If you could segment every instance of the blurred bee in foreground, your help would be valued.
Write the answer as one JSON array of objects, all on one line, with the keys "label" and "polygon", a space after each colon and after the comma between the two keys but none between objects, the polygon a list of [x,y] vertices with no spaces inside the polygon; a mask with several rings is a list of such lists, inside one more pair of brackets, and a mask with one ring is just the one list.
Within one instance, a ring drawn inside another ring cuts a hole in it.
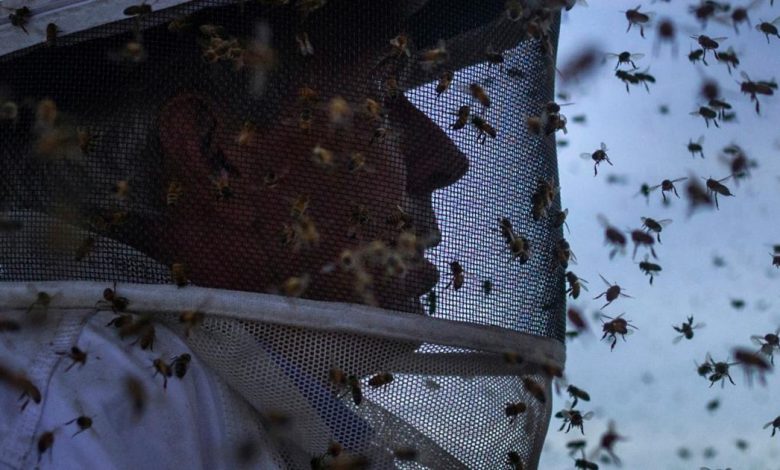
[{"label": "blurred bee in foreground", "polygon": [[648,257],[646,254],[644,261],[638,262],[639,269],[646,275],[650,277],[649,282],[651,286],[653,284],[654,276],[658,275],[662,271],[662,267],[658,264],[650,262]]},{"label": "blurred bee in foreground", "polygon": [[772,366],[768,360],[764,358],[762,354],[743,348],[738,347],[733,350],[734,357],[738,364],[740,364],[744,371],[749,385],[752,385],[752,378],[754,373],[757,373],[759,381],[762,385],[766,385],[766,373],[772,369]]},{"label": "blurred bee in foreground", "polygon": [[578,310],[572,307],[567,310],[567,317],[574,327],[577,332],[581,333],[588,330],[588,325],[582,313]]},{"label": "blurred bee in foreground", "polygon": [[763,430],[771,426],[772,428],[772,432],[771,437],[774,437],[777,430],[780,429],[780,415],[773,420],[767,423],[763,426]]},{"label": "blurred bee in foreground", "polygon": [[613,248],[610,252],[609,257],[611,259],[619,252],[625,255],[625,248],[627,244],[627,239],[623,233],[617,228],[611,225],[606,217],[602,214],[598,214],[597,216],[599,223],[605,228],[605,244],[609,245]]},{"label": "blurred bee in foreground", "polygon": [[179,379],[183,379],[187,372],[192,358],[190,354],[186,353],[173,357],[170,366],[173,371],[175,376]]},{"label": "blurred bee in foreground", "polygon": [[592,159],[594,162],[594,176],[598,175],[597,174],[597,169],[600,164],[605,161],[611,166],[613,165],[608,156],[606,152],[608,150],[605,144],[603,142],[600,144],[600,148],[591,153],[583,153],[579,156],[584,159]]},{"label": "blurred bee in foreground", "polygon": [[688,316],[686,322],[684,322],[679,326],[673,326],[673,329],[681,334],[674,338],[673,343],[675,344],[684,338],[690,341],[694,336],[694,330],[706,326],[702,323],[693,324],[693,316]]},{"label": "blurred bee in foreground", "polygon": [[624,293],[622,288],[617,284],[610,284],[603,276],[599,274],[600,277],[604,283],[608,286],[607,290],[595,297],[594,296],[594,300],[601,298],[603,296],[605,296],[607,303],[600,308],[602,309],[611,304],[615,300],[619,297],[633,298],[632,297]]},{"label": "blurred bee in foreground", "polygon": [[689,200],[689,209],[688,211],[689,215],[698,208],[704,206],[711,206],[713,202],[709,191],[694,178],[690,178],[685,190]]},{"label": "blurred bee in foreground", "polygon": [[421,65],[426,71],[430,71],[446,63],[449,58],[449,53],[446,47],[446,44],[444,40],[440,40],[437,46],[420,52],[418,58]]},{"label": "blurred bee in foreground", "polygon": [[714,199],[716,207],[719,209],[718,200],[718,195],[726,197],[730,196],[734,196],[734,194],[730,192],[729,188],[722,184],[722,182],[730,178],[732,175],[726,177],[719,180],[716,180],[712,178],[701,178],[705,179],[708,195],[711,195]]},{"label": "blurred bee in foreground", "polygon": [[621,461],[615,453],[613,447],[619,441],[626,440],[626,438],[618,434],[615,428],[615,421],[610,420],[608,424],[608,428],[601,436],[599,446],[591,453],[590,458],[596,458],[602,449],[608,455],[611,460],[611,462],[618,466],[621,466]]},{"label": "blurred bee in foreground", "polygon": [[588,412],[583,415],[579,410],[575,410],[572,405],[569,409],[565,409],[560,411],[555,414],[555,417],[563,420],[563,421],[558,431],[563,431],[564,427],[566,427],[566,434],[573,428],[579,428],[584,436],[584,421],[591,419],[595,414],[592,412]]},{"label": "blurred bee in foreground", "polygon": [[528,377],[523,377],[522,382],[525,390],[529,393],[541,403],[546,403],[547,399],[545,391],[543,386],[538,382]]}]

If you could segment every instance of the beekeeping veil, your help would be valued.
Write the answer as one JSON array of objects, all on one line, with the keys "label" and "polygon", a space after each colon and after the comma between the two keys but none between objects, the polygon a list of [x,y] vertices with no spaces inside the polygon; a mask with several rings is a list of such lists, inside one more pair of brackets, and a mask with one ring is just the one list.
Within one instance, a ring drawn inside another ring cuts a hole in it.
[{"label": "beekeeping veil", "polygon": [[[41,291],[52,295],[49,316],[92,308],[114,281],[133,314],[152,314],[153,321],[181,333],[196,354],[250,407],[274,444],[281,465],[304,469],[334,441],[380,468],[502,468],[514,451],[525,468],[536,468],[550,417],[550,383],[564,364],[564,270],[555,257],[562,227],[550,217],[533,213],[540,181],[557,182],[554,140],[527,131],[526,118],[541,115],[543,104],[552,99],[559,2],[327,0],[193,1],[30,1],[28,15],[6,0],[12,18],[0,20],[0,282],[0,306],[25,311]],[[499,219],[511,221],[514,236],[526,238],[529,257],[512,255]],[[241,436],[244,417],[226,412],[230,423],[226,446]],[[523,402],[526,410],[510,417],[506,405]],[[390,384],[373,377],[386,372],[393,375]],[[560,209],[557,195],[551,198],[550,213]]]}]

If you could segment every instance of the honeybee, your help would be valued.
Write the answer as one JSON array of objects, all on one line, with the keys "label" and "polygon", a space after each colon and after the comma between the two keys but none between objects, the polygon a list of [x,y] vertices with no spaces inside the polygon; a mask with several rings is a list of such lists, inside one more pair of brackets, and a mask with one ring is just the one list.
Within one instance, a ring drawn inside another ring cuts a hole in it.
[{"label": "honeybee", "polygon": [[18,27],[23,30],[27,34],[29,34],[26,29],[26,25],[27,25],[31,16],[31,11],[28,7],[24,6],[19,8],[9,8],[12,12],[8,17],[13,27]]},{"label": "honeybee", "polygon": [[573,385],[568,385],[567,389],[567,393],[573,398],[573,403],[571,404],[571,408],[574,408],[579,401],[577,400],[590,401],[590,397],[587,392]]},{"label": "honeybee", "polygon": [[686,322],[684,322],[679,326],[673,326],[673,329],[681,334],[674,338],[673,343],[675,344],[684,338],[690,340],[694,337],[694,330],[705,326],[705,323],[697,323],[695,326],[693,323],[693,316],[688,316]]},{"label": "honeybee", "polygon": [[384,86],[386,97],[386,99],[391,101],[396,99],[401,92],[398,82],[396,77],[391,75],[385,79]]},{"label": "honeybee", "polygon": [[[132,324],[138,335],[138,338],[130,344],[139,344],[142,350],[147,350],[145,349],[153,350],[153,347],[156,335],[155,327],[147,321],[141,321]],[[120,329],[120,336],[122,336],[122,329]]]},{"label": "honeybee", "polygon": [[158,359],[153,360],[153,366],[155,370],[153,377],[155,377],[159,374],[163,377],[164,381],[164,389],[167,390],[167,379],[173,375],[173,371],[170,365],[161,358],[156,358]]},{"label": "honeybee", "polygon": [[456,130],[461,129],[466,126],[469,120],[470,112],[470,106],[466,105],[461,106],[456,114],[457,115],[457,119],[455,123],[451,125],[451,129]]},{"label": "honeybee", "polygon": [[256,136],[256,126],[253,122],[249,121],[245,121],[236,139],[237,144],[240,146],[246,146],[250,141],[255,140]]},{"label": "honeybee", "polygon": [[313,114],[311,109],[305,108],[300,112],[298,120],[298,128],[303,131],[307,133],[311,128],[312,123],[313,119]]},{"label": "honeybee", "polygon": [[517,402],[515,403],[507,403],[505,407],[505,415],[510,418],[510,423],[515,421],[516,417],[527,410],[527,405],[523,402]]},{"label": "honeybee", "polygon": [[450,268],[452,277],[449,283],[445,287],[445,289],[450,287],[452,285],[456,291],[462,287],[465,281],[465,272],[461,264],[457,261],[450,262]]},{"label": "honeybee", "polygon": [[634,259],[639,246],[644,245],[648,247],[653,257],[657,258],[656,254],[653,247],[655,240],[652,236],[640,229],[630,231],[631,238],[634,243],[634,249],[632,259]]},{"label": "honeybee", "polygon": [[487,136],[489,136],[494,139],[496,138],[497,134],[496,130],[488,123],[482,118],[474,114],[471,118],[471,122],[478,130],[477,141],[480,141],[480,137],[482,138],[481,143],[484,144],[486,140]]},{"label": "honeybee", "polygon": [[386,117],[387,113],[383,108],[380,103],[370,98],[366,98],[363,105],[363,110],[366,115],[373,121],[381,121]]},{"label": "honeybee", "polygon": [[653,284],[654,276],[658,275],[659,272],[662,271],[662,267],[658,264],[649,262],[646,254],[645,260],[638,263],[639,269],[646,275],[650,277],[649,282],[651,286]]},{"label": "honeybee", "polygon": [[301,276],[292,276],[286,279],[281,286],[282,294],[288,297],[301,297],[308,287],[310,282],[310,278],[308,274],[305,274]]},{"label": "honeybee", "polygon": [[93,418],[86,416],[82,415],[65,423],[65,425],[69,425],[75,423],[79,429],[79,430],[75,432],[72,436],[73,437],[91,428],[93,423]]},{"label": "honeybee", "polygon": [[304,57],[314,55],[314,49],[306,32],[296,34],[295,39],[299,49],[300,54]]},{"label": "honeybee", "polygon": [[552,213],[551,220],[552,226],[555,228],[559,228],[564,225],[565,225],[568,233],[570,233],[569,227],[566,221],[568,214],[568,209],[564,209],[562,210],[557,210]]},{"label": "honeybee", "polygon": [[44,453],[52,448],[55,440],[54,431],[47,431],[40,435],[37,442],[38,460],[37,460],[39,464]]},{"label": "honeybee", "polygon": [[309,204],[309,195],[300,195],[293,201],[290,214],[292,218],[297,219],[303,216],[306,212],[308,208]]},{"label": "honeybee", "polygon": [[449,54],[447,50],[445,41],[441,39],[436,47],[420,52],[418,59],[424,70],[429,71],[445,63],[449,58]]},{"label": "honeybee", "polygon": [[335,168],[335,155],[332,151],[328,150],[318,144],[311,150],[311,161],[318,167],[327,170],[331,170]]},{"label": "honeybee", "polygon": [[628,51],[624,51],[617,54],[613,53],[609,53],[605,54],[605,57],[612,58],[616,58],[617,62],[615,68],[616,71],[622,64],[630,64],[635,71],[638,68],[634,62],[634,60],[639,60],[644,57],[644,54],[638,53],[632,53]]},{"label": "honeybee", "polygon": [[482,87],[476,83],[469,84],[469,90],[473,98],[477,100],[480,104],[486,108],[490,107],[491,103],[491,99],[490,98]]},{"label": "honeybee", "polygon": [[725,386],[725,379],[727,379],[734,385],[736,385],[730,375],[729,370],[730,366],[736,365],[738,363],[720,362],[714,361],[708,352],[707,357],[707,362],[709,362],[711,367],[711,372],[708,378],[711,387],[720,380],[722,388]]},{"label": "honeybee", "polygon": [[554,248],[554,260],[558,266],[562,267],[564,270],[568,268],[569,261],[576,263],[576,257],[571,250],[570,245],[565,239],[566,238],[561,238],[556,244]]},{"label": "honeybee", "polygon": [[771,22],[762,22],[756,26],[756,30],[766,35],[768,45],[770,42],[770,36],[777,36],[780,40],[780,34],[778,31],[778,26],[780,26],[780,16]]},{"label": "honeybee", "polygon": [[36,118],[35,125],[37,128],[46,129],[54,127],[58,117],[58,109],[56,103],[50,99],[44,99],[39,101],[36,108]]},{"label": "honeybee", "polygon": [[547,215],[548,208],[552,205],[555,195],[559,192],[559,188],[555,186],[554,181],[550,181],[540,180],[537,185],[537,189],[532,196],[532,217],[537,221]]},{"label": "honeybee", "polygon": [[714,54],[716,61],[726,64],[728,72],[731,76],[732,68],[737,68],[740,62],[739,58],[734,50],[730,47],[725,51],[717,52],[716,50]]},{"label": "honeybee", "polygon": [[635,85],[640,83],[639,79],[633,74],[629,72],[622,70],[617,70],[614,75],[625,84],[626,90],[630,94],[629,84]]},{"label": "honeybee", "polygon": [[173,263],[171,267],[171,277],[174,283],[180,288],[185,286],[189,284],[188,274],[188,270],[187,266],[183,263]]},{"label": "honeybee", "polygon": [[771,426],[772,426],[772,432],[771,437],[774,437],[775,434],[778,429],[780,429],[780,415],[773,420],[767,423],[763,426],[763,429],[765,429]]},{"label": "honeybee", "polygon": [[436,87],[435,91],[437,95],[437,98],[443,93],[447,91],[451,85],[451,84],[454,79],[454,72],[450,70],[445,70],[440,77]]},{"label": "honeybee", "polygon": [[541,403],[546,403],[547,399],[546,394],[544,388],[541,384],[534,380],[528,377],[524,377],[522,380],[523,385],[526,391],[539,401]]},{"label": "honeybee", "polygon": [[563,431],[564,427],[566,427],[566,434],[573,428],[580,428],[582,434],[584,435],[584,421],[590,419],[594,416],[594,412],[588,412],[583,415],[579,410],[574,410],[573,405],[568,409],[562,410],[556,413],[555,417],[564,420],[558,431]]},{"label": "honeybee", "polygon": [[399,34],[390,40],[390,43],[393,48],[391,55],[396,58],[400,57],[404,55],[409,58],[411,57],[411,52],[409,46],[409,41],[408,37],[404,34]]},{"label": "honeybee", "polygon": [[146,391],[141,381],[135,377],[131,376],[125,377],[125,389],[131,401],[135,415],[139,417],[145,410],[147,402],[147,396]]},{"label": "honeybee", "polygon": [[701,47],[703,51],[703,58],[706,58],[706,51],[711,50],[715,51],[719,47],[719,43],[728,38],[722,37],[714,38],[704,35],[699,35],[697,36],[690,36],[691,38],[696,40]]},{"label": "honeybee", "polygon": [[46,45],[49,47],[56,46],[57,37],[59,32],[59,29],[55,23],[48,23],[46,29]]},{"label": "honeybee", "polygon": [[633,25],[637,25],[640,30],[640,36],[644,39],[644,26],[650,23],[652,13],[648,13],[640,12],[641,4],[635,8],[624,11],[625,16],[628,21],[628,27],[626,32],[630,31],[630,30]]},{"label": "honeybee", "polygon": [[126,200],[129,194],[130,190],[130,186],[128,180],[120,180],[115,183],[114,190],[114,195],[120,202]]},{"label": "honeybee", "polygon": [[569,284],[569,288],[565,291],[570,295],[571,298],[576,299],[578,298],[582,289],[589,290],[581,283],[587,283],[587,281],[578,277],[576,274],[571,271],[567,271],[565,275],[566,279]]},{"label": "honeybee", "polygon": [[189,336],[192,330],[193,329],[201,325],[204,319],[205,315],[200,312],[187,310],[183,312],[179,315],[179,322],[185,325],[185,337],[189,338]]},{"label": "honeybee", "polygon": [[622,288],[617,284],[612,284],[607,281],[603,276],[599,274],[600,277],[604,283],[608,286],[607,290],[595,297],[594,296],[594,300],[605,296],[607,303],[600,308],[602,309],[610,304],[619,297],[633,298],[631,296],[624,293]]},{"label": "honeybee", "polygon": [[69,352],[58,352],[55,354],[62,356],[67,356],[72,362],[65,370],[66,373],[74,366],[78,363],[81,369],[86,363],[88,357],[86,353],[76,346],[72,346]]},{"label": "honeybee", "polygon": [[730,192],[729,188],[722,184],[722,181],[729,179],[732,175],[726,177],[719,180],[716,180],[712,178],[706,178],[706,186],[708,194],[709,195],[713,196],[715,202],[716,208],[720,209],[719,208],[718,203],[718,195],[724,196],[734,196],[734,194]]},{"label": "honeybee", "polygon": [[192,358],[190,354],[185,353],[178,356],[175,356],[172,360],[170,367],[173,371],[174,375],[179,379],[183,379],[187,372]]},{"label": "honeybee", "polygon": [[657,241],[661,244],[660,234],[664,227],[672,223],[672,220],[668,219],[657,220],[647,217],[640,217],[643,223],[642,227],[649,232],[655,232],[657,237]]},{"label": "honeybee", "polygon": [[740,74],[744,81],[740,83],[740,91],[750,96],[751,101],[755,101],[755,109],[758,115],[760,112],[760,104],[757,98],[757,94],[769,96],[774,94],[774,90],[777,88],[777,84],[773,81],[769,82],[759,81],[752,81],[746,72],[742,71]]},{"label": "honeybee", "polygon": [[602,321],[603,335],[601,339],[603,340],[607,338],[612,341],[611,350],[613,350],[617,342],[617,335],[620,335],[625,342],[625,335],[631,334],[633,332],[629,328],[639,329],[633,325],[626,319],[622,318],[623,314],[622,313],[617,317],[613,318],[603,314],[600,315],[611,320],[607,322]]},{"label": "honeybee", "polygon": [[336,96],[329,101],[327,108],[329,122],[335,129],[342,129],[351,125],[353,116],[353,111],[350,104],[345,99],[340,96]]},{"label": "honeybee", "polygon": [[392,374],[388,372],[384,372],[376,375],[370,378],[368,382],[368,385],[374,388],[377,388],[390,383],[393,382],[394,378]]},{"label": "honeybee", "polygon": [[619,251],[623,255],[625,252],[625,248],[627,244],[627,239],[621,230],[611,225],[606,217],[602,214],[598,214],[597,218],[600,223],[605,229],[605,244],[611,245],[613,247],[609,256],[611,260]]},{"label": "honeybee", "polygon": [[103,300],[101,300],[96,303],[96,310],[107,305],[111,308],[114,313],[124,312],[130,302],[127,298],[120,296],[116,293],[116,283],[115,281],[113,289],[109,288],[104,289],[103,296]]},{"label": "honeybee", "polygon": [[401,447],[393,449],[393,454],[396,459],[403,461],[415,461],[418,456],[418,450],[412,447]]},{"label": "honeybee", "polygon": [[608,150],[605,144],[603,142],[600,144],[600,148],[591,153],[583,153],[579,156],[584,159],[592,159],[594,162],[594,178],[597,174],[597,169],[600,164],[605,161],[611,166],[613,166],[606,152]]},{"label": "honeybee", "polygon": [[588,325],[582,313],[578,310],[574,308],[569,308],[567,311],[567,318],[572,324],[575,328],[578,333],[581,333],[588,330]]},{"label": "honeybee", "polygon": [[649,68],[640,72],[636,72],[633,74],[635,78],[638,82],[643,84],[649,94],[650,89],[649,88],[648,83],[655,83],[656,81],[655,77],[648,73]]},{"label": "honeybee", "polygon": [[220,200],[225,200],[229,199],[233,197],[234,193],[230,185],[230,176],[228,170],[224,168],[221,168],[217,177],[212,176],[212,183],[216,192],[217,198]]},{"label": "honeybee", "polygon": [[92,236],[85,238],[77,248],[75,254],[75,261],[81,261],[89,255],[92,251],[96,241]]},{"label": "honeybee", "polygon": [[703,134],[695,143],[692,139],[689,139],[689,143],[687,144],[687,148],[694,158],[695,158],[696,153],[699,153],[702,159],[705,158],[703,152],[703,147],[702,145],[704,138]]}]

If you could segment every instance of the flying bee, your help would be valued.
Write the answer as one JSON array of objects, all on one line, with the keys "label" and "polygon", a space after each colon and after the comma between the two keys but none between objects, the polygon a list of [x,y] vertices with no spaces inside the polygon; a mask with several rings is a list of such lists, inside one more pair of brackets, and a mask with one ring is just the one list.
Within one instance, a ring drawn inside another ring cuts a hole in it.
[{"label": "flying bee", "polygon": [[679,195],[674,184],[675,183],[689,179],[687,177],[683,177],[672,180],[664,179],[660,184],[649,187],[649,191],[651,192],[661,187],[663,201],[666,202],[666,198],[665,193],[671,190],[679,199]]},{"label": "flying bee", "polygon": [[732,105],[725,101],[715,98],[717,99],[711,99],[708,103],[708,108],[715,110],[718,114],[718,116],[722,121],[727,111],[732,109]]},{"label": "flying bee", "polygon": [[722,37],[714,38],[704,35],[700,35],[696,36],[691,36],[691,38],[696,40],[701,47],[703,51],[703,58],[706,58],[706,51],[709,50],[715,51],[720,45],[719,43],[723,41],[728,38]]},{"label": "flying bee", "polygon": [[738,347],[733,350],[734,357],[738,364],[743,368],[749,385],[752,385],[752,379],[753,373],[757,373],[759,381],[762,385],[766,385],[766,381],[765,374],[772,369],[772,366],[768,360],[766,360],[760,352],[756,352],[743,348]]},{"label": "flying bee", "polygon": [[766,35],[767,43],[770,43],[770,36],[777,36],[780,40],[780,34],[778,31],[778,26],[780,26],[780,17],[776,17],[772,22],[762,22],[756,26],[756,30]]},{"label": "flying bee", "polygon": [[538,382],[528,377],[523,377],[522,380],[523,385],[526,391],[539,401],[541,403],[546,403],[547,397],[543,386]]},{"label": "flying bee", "polygon": [[505,415],[510,418],[510,423],[514,422],[517,416],[523,413],[527,410],[527,405],[523,402],[518,402],[514,403],[507,403],[505,407]]},{"label": "flying bee", "polygon": [[625,342],[625,336],[630,334],[633,332],[629,328],[639,329],[621,316],[625,315],[622,313],[617,317],[613,318],[603,314],[600,315],[611,320],[607,322],[602,321],[602,327],[603,333],[602,340],[607,339],[612,341],[611,350],[613,350],[617,342],[617,335],[620,335]]},{"label": "flying bee", "polygon": [[394,378],[392,374],[388,372],[384,372],[376,375],[370,378],[368,382],[368,385],[374,388],[377,388],[390,383],[393,382]]},{"label": "flying bee", "polygon": [[607,453],[613,463],[617,465],[621,465],[621,461],[614,452],[614,445],[619,441],[627,439],[616,432],[614,421],[610,420],[608,424],[608,428],[602,435],[600,439],[599,447],[594,450],[590,455],[590,458],[595,458],[601,450]]},{"label": "flying bee", "polygon": [[706,61],[706,57],[704,55],[704,49],[695,49],[690,52],[688,56],[689,61],[694,64],[699,61],[701,60],[704,64],[704,65],[708,65]]},{"label": "flying bee", "polygon": [[163,377],[164,383],[164,389],[167,390],[167,379],[173,375],[173,371],[172,367],[161,358],[159,358],[152,361],[155,372],[153,377],[159,374]]},{"label": "flying bee", "polygon": [[704,159],[703,148],[702,144],[704,139],[704,137],[702,134],[696,142],[692,141],[692,139],[689,139],[689,143],[687,144],[687,148],[694,158],[695,158],[696,153],[699,153],[702,159]]},{"label": "flying bee", "polygon": [[445,289],[450,287],[452,285],[455,291],[456,290],[460,289],[463,285],[465,281],[465,272],[461,264],[457,261],[450,262],[450,269],[452,277],[449,283],[445,287]]},{"label": "flying bee", "polygon": [[604,296],[607,301],[605,305],[600,308],[603,309],[614,301],[620,297],[634,298],[624,293],[622,288],[617,284],[610,284],[603,276],[599,274],[600,277],[604,283],[608,286],[607,290],[595,297],[594,296],[594,300],[598,299]]},{"label": "flying bee", "polygon": [[622,70],[617,70],[614,75],[625,84],[626,89],[627,93],[630,93],[629,85],[635,85],[640,83],[639,79],[632,73]]},{"label": "flying bee", "polygon": [[726,65],[729,74],[731,75],[732,71],[732,68],[736,69],[740,62],[739,58],[734,50],[730,46],[726,51],[716,52],[714,53],[716,61],[717,61]]},{"label": "flying bee", "polygon": [[311,161],[318,167],[327,170],[331,170],[335,168],[335,154],[331,151],[322,147],[319,144],[312,148],[311,155]]},{"label": "flying bee", "polygon": [[715,202],[716,208],[719,208],[718,203],[718,195],[725,196],[735,196],[730,192],[729,188],[722,184],[722,181],[725,181],[733,175],[730,175],[726,177],[719,180],[716,180],[712,178],[706,178],[706,187],[709,195],[713,196]]},{"label": "flying bee", "polygon": [[584,159],[592,159],[594,162],[594,178],[597,174],[597,169],[600,164],[605,161],[611,166],[613,166],[606,152],[608,150],[605,144],[603,142],[600,144],[600,148],[591,153],[583,153],[579,156]]},{"label": "flying bee", "polygon": [[598,220],[605,230],[605,243],[612,246],[609,257],[611,259],[619,252],[624,255],[625,252],[625,248],[627,244],[627,239],[621,230],[611,225],[606,217],[602,213],[597,215]]},{"label": "flying bee", "polygon": [[675,344],[684,338],[690,340],[694,337],[694,330],[706,326],[702,323],[693,324],[693,316],[688,316],[686,322],[684,322],[679,326],[673,326],[673,329],[681,334],[674,338],[673,343]]},{"label": "flying bee", "polygon": [[678,48],[676,38],[677,29],[674,21],[668,18],[664,18],[658,22],[656,40],[653,45],[653,51],[656,56],[660,48],[661,43],[671,43],[673,56],[677,57]]},{"label": "flying bee", "polygon": [[175,376],[180,379],[183,379],[187,372],[192,358],[190,354],[185,353],[178,356],[175,356],[172,360],[170,367],[172,369]]},{"label": "flying bee", "polygon": [[246,146],[252,141],[256,139],[256,135],[257,127],[253,122],[249,121],[245,121],[236,139],[237,144],[240,146]]},{"label": "flying bee", "polygon": [[582,313],[578,310],[572,307],[567,310],[567,318],[572,324],[575,328],[578,333],[581,333],[588,330],[588,325]]},{"label": "flying bee", "polygon": [[578,298],[582,289],[589,290],[581,283],[587,283],[587,281],[578,277],[576,274],[571,271],[567,271],[565,275],[567,281],[569,285],[568,289],[566,291],[570,296],[571,298],[576,299]]},{"label": "flying bee", "polygon": [[69,352],[58,352],[55,354],[62,356],[67,356],[72,362],[65,370],[67,373],[71,368],[77,364],[79,364],[79,368],[82,368],[86,363],[88,357],[86,353],[76,346],[72,346]]},{"label": "flying bee", "polygon": [[471,118],[471,123],[477,128],[478,132],[477,137],[477,141],[480,141],[480,136],[482,139],[480,143],[484,144],[488,136],[495,139],[497,135],[495,128],[482,118],[474,114]]},{"label": "flying bee", "polygon": [[595,414],[592,412],[588,412],[583,415],[579,410],[575,410],[572,405],[567,409],[561,410],[555,414],[555,417],[564,420],[558,431],[563,431],[564,427],[566,427],[566,434],[573,428],[580,428],[582,434],[584,435],[584,421],[591,419]]},{"label": "flying bee", "polygon": [[446,47],[446,44],[444,40],[440,40],[436,47],[420,52],[418,57],[422,67],[427,71],[429,71],[445,63],[449,58],[449,53]]},{"label": "flying bee", "polygon": [[775,349],[780,350],[780,328],[777,328],[774,333],[769,333],[762,336],[760,335],[752,335],[751,340],[760,346],[760,352],[769,357],[771,363],[773,366],[773,354]]},{"label": "flying bee", "polygon": [[188,310],[182,312],[179,316],[179,322],[185,325],[185,337],[189,338],[191,331],[195,328],[201,325],[205,317],[203,313],[195,311]]},{"label": "flying bee", "polygon": [[718,112],[709,107],[705,106],[700,106],[698,110],[688,113],[691,115],[698,115],[702,117],[705,121],[706,127],[709,128],[710,119],[716,127],[720,127],[717,120],[718,116]]},{"label": "flying bee", "polygon": [[772,426],[772,432],[771,437],[774,437],[775,434],[778,429],[780,429],[780,415],[773,420],[767,423],[763,426],[763,429],[765,429],[771,426]]},{"label": "flying bee", "polygon": [[630,64],[635,71],[638,68],[634,62],[635,60],[639,60],[644,57],[644,54],[638,53],[632,53],[628,51],[624,51],[616,54],[614,53],[607,53],[604,58],[616,58],[617,62],[615,68],[616,71],[622,64]]},{"label": "flying bee", "polygon": [[650,89],[649,88],[648,83],[655,83],[656,81],[655,77],[647,72],[650,69],[646,69],[641,72],[636,72],[633,74],[635,78],[638,82],[643,84],[649,94]]},{"label": "flying bee", "polygon": [[774,94],[774,90],[778,87],[772,82],[752,81],[746,72],[742,71],[740,74],[744,81],[740,83],[740,90],[741,92],[750,96],[751,101],[755,101],[755,109],[757,114],[760,114],[760,105],[757,96],[760,95],[770,96]]},{"label": "flying bee", "polygon": [[704,206],[711,206],[713,202],[710,193],[710,191],[700,184],[695,178],[691,178],[686,188],[686,193],[689,199],[689,214],[693,212],[697,207]]},{"label": "flying bee", "polygon": [[50,451],[50,457],[51,455],[51,449],[53,446],[55,438],[54,431],[48,431],[41,434],[37,442],[38,460],[39,465],[43,455],[46,451]]},{"label": "flying bee", "polygon": [[569,456],[573,456],[577,451],[584,450],[587,444],[587,440],[574,440],[567,442],[566,446],[569,451]]},{"label": "flying bee", "polygon": [[6,8],[13,12],[8,16],[9,20],[14,27],[18,27],[23,30],[27,34],[29,34],[26,27],[32,14],[31,10],[28,7],[24,6],[19,8]]},{"label": "flying bee", "polygon": [[456,122],[451,125],[451,129],[456,130],[461,129],[467,125],[469,121],[470,111],[470,106],[466,105],[461,106],[456,114],[457,118]]},{"label": "flying bee", "polygon": [[92,428],[93,420],[92,418],[87,416],[82,415],[65,423],[65,425],[69,425],[75,423],[79,429],[71,436],[74,437],[79,434]]},{"label": "flying bee", "polygon": [[585,391],[573,385],[568,385],[567,389],[567,393],[573,398],[573,403],[571,404],[571,408],[574,408],[579,401],[577,400],[590,401],[590,395]]},{"label": "flying bee", "polygon": [[440,77],[435,90],[438,99],[440,95],[448,90],[454,78],[454,73],[450,70],[445,70]]},{"label": "flying bee", "polygon": [[634,259],[637,251],[640,245],[648,246],[653,257],[657,259],[657,256],[654,250],[655,239],[650,235],[641,229],[636,229],[630,231],[631,238],[634,244],[634,249],[632,259]]},{"label": "flying bee", "polygon": [[650,262],[646,254],[645,260],[638,263],[639,269],[646,275],[650,277],[649,281],[651,286],[653,284],[654,276],[658,275],[658,273],[662,271],[662,267],[658,264]]},{"label": "flying bee", "polygon": [[627,33],[631,28],[634,24],[638,26],[640,30],[640,36],[644,39],[644,26],[649,24],[650,20],[653,15],[652,13],[648,13],[640,12],[641,4],[635,8],[624,11],[628,24]]},{"label": "flying bee", "polygon": [[728,379],[734,385],[736,385],[730,375],[729,370],[730,366],[736,365],[738,363],[720,362],[714,361],[711,356],[707,353],[707,361],[710,363],[712,372],[708,378],[711,387],[720,380],[722,388],[725,386],[725,379]]},{"label": "flying bee", "polygon": [[486,108],[490,107],[491,103],[491,99],[490,98],[482,87],[475,83],[469,84],[469,90],[473,98],[477,100],[480,104]]},{"label": "flying bee", "polygon": [[575,469],[584,470],[599,470],[599,466],[594,462],[592,462],[586,459],[584,449],[581,449],[582,458],[576,459],[574,465]]},{"label": "flying bee", "polygon": [[655,232],[657,236],[658,243],[661,243],[660,234],[664,227],[672,223],[672,219],[667,219],[657,220],[647,217],[640,217],[643,223],[642,227],[648,231],[648,233]]}]

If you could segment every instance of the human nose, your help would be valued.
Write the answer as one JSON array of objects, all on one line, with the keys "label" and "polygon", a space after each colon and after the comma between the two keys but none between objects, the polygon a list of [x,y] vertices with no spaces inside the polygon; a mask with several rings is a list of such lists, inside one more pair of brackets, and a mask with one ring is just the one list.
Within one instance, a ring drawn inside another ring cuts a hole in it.
[{"label": "human nose", "polygon": [[412,195],[427,194],[437,189],[445,187],[453,183],[465,175],[469,165],[468,159],[458,148],[440,127],[433,122],[427,115],[418,109],[404,97],[399,99],[398,108],[398,121],[403,129],[401,143],[401,149],[405,157],[407,166],[407,192]]}]

